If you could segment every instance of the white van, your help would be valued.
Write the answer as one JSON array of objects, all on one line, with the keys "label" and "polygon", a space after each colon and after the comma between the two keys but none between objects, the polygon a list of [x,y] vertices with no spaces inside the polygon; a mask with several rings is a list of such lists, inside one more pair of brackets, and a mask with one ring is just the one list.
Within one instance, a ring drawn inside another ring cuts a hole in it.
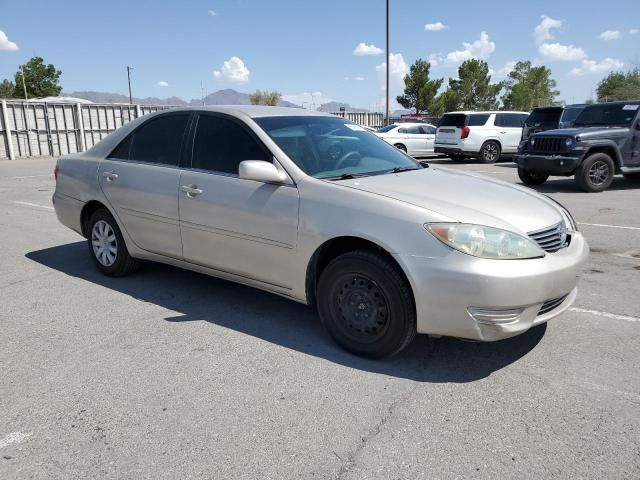
[{"label": "white van", "polygon": [[497,161],[502,154],[511,154],[516,153],[521,138],[524,122],[529,114],[525,112],[503,111],[488,111],[480,112],[463,111],[446,113],[439,122],[435,137],[434,152],[445,154],[455,160],[459,160],[466,157],[476,157],[483,163],[492,163]]}]

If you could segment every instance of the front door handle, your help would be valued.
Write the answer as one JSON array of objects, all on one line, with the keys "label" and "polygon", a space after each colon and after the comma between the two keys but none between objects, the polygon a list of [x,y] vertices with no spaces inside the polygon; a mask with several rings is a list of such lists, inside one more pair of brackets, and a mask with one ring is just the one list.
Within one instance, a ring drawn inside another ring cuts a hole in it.
[{"label": "front door handle", "polygon": [[203,193],[203,189],[199,189],[197,185],[191,184],[193,185],[183,186],[181,187],[181,191],[185,193],[188,197],[192,198]]},{"label": "front door handle", "polygon": [[505,134],[508,132],[504,131],[501,131],[500,134]]},{"label": "front door handle", "polygon": [[108,181],[111,182],[117,179],[118,179],[118,174],[117,174],[113,171],[108,171],[110,172],[105,172],[101,175]]}]

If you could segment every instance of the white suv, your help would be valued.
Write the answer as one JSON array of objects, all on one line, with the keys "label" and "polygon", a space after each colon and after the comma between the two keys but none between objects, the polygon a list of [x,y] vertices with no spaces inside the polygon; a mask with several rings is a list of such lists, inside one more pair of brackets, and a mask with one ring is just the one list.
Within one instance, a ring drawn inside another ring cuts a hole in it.
[{"label": "white suv", "polygon": [[492,163],[497,161],[502,154],[511,154],[516,153],[521,138],[524,121],[528,116],[527,112],[497,111],[473,112],[466,111],[446,113],[439,122],[435,138],[434,149],[435,153],[443,153],[455,160],[459,160],[465,157],[477,157],[483,163]]}]

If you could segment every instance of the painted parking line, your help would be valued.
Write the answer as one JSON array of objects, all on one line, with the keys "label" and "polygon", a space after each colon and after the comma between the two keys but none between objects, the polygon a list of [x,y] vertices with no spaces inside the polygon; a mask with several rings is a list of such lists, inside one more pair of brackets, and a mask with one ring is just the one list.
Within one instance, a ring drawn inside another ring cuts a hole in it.
[{"label": "painted parking line", "polygon": [[34,178],[49,177],[53,177],[53,174],[44,174],[40,175],[36,175],[20,176],[12,177],[12,179],[25,179]]},{"label": "painted parking line", "polygon": [[640,231],[640,227],[628,226],[613,225],[603,224],[596,224],[592,223],[576,222],[580,225],[591,226],[596,227],[609,228],[618,229],[633,230]]},{"label": "painted parking line", "polygon": [[53,211],[54,207],[50,206],[37,204],[29,202],[21,201],[15,201],[11,203],[18,205],[32,207],[44,209]]},{"label": "painted parking line", "polygon": [[618,320],[626,321],[631,322],[640,322],[640,318],[631,316],[614,314],[609,312],[605,312],[589,309],[585,309],[581,308],[571,307],[569,310],[573,312],[580,313],[590,314],[596,316]]}]

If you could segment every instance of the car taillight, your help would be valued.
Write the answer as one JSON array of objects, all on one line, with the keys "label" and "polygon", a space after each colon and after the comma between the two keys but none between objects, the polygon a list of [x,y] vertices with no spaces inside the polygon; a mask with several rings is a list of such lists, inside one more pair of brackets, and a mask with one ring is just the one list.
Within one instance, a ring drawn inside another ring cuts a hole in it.
[{"label": "car taillight", "polygon": [[54,169],[54,177],[57,182],[58,177],[59,169],[59,168],[58,164],[56,162],[56,165]]},{"label": "car taillight", "polygon": [[461,129],[461,137],[459,138],[463,139],[467,138],[469,136],[470,130],[468,126],[466,126]]}]

